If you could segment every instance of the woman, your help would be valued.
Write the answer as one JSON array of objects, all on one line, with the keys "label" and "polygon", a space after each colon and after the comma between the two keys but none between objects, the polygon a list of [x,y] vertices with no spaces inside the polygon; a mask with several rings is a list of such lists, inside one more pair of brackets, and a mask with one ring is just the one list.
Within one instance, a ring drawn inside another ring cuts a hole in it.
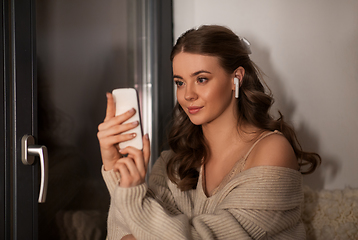
[{"label": "woman", "polygon": [[[114,118],[114,106],[112,96],[107,93],[108,101],[106,119],[99,127],[98,137],[100,142],[103,164],[102,172],[111,196],[111,203],[108,220],[108,239],[205,239],[297,239],[305,239],[305,230],[300,218],[301,213],[300,204],[303,198],[301,173],[312,173],[320,162],[319,154],[302,152],[293,130],[284,121],[282,116],[277,120],[273,119],[268,112],[273,102],[261,83],[257,69],[249,57],[250,51],[247,41],[241,39],[230,30],[224,27],[215,25],[189,30],[180,37],[173,49],[171,56],[174,80],[177,86],[177,103],[174,110],[173,123],[169,136],[170,151],[163,152],[154,165],[148,185],[144,182],[149,156],[149,141],[147,135],[143,139],[144,144],[143,151],[129,147],[118,151],[116,147],[118,143],[135,137],[124,133],[138,124],[121,124],[135,113],[130,112]],[[307,164],[311,165],[305,172],[300,167]]]}]

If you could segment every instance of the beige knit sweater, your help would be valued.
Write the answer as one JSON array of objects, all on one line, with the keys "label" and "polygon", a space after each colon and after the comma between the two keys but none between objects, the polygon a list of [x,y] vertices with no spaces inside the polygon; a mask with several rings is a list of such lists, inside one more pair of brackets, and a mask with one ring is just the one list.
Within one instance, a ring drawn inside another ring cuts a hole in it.
[{"label": "beige knit sweater", "polygon": [[202,173],[199,178],[197,188],[189,191],[182,191],[166,177],[166,164],[171,153],[166,150],[154,165],[149,181],[149,187],[146,183],[130,188],[122,188],[118,186],[120,178],[117,172],[101,170],[111,196],[111,202],[108,219],[108,239],[119,239],[128,234],[133,234],[136,239],[162,239],[166,240],[185,239],[283,239],[305,239],[305,230],[300,218],[301,214],[300,205],[303,199],[302,184],[302,176],[298,171],[283,167],[267,166],[262,166],[251,168],[236,175],[221,189],[210,198],[205,195],[202,184]]}]

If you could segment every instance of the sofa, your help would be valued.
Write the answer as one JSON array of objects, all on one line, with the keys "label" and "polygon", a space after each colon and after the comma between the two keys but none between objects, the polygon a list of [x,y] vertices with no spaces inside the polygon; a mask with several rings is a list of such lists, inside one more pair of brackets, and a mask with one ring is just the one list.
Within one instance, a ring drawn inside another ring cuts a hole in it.
[{"label": "sofa", "polygon": [[347,187],[342,190],[313,190],[307,186],[304,186],[304,200],[302,208],[302,219],[306,228],[307,240],[358,240],[358,189],[354,189]]}]

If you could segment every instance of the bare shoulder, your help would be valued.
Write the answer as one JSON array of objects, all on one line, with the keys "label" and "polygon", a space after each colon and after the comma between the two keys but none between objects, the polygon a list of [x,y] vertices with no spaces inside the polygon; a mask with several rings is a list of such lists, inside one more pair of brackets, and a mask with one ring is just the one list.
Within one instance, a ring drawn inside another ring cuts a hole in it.
[{"label": "bare shoulder", "polygon": [[247,160],[246,165],[246,169],[257,166],[278,166],[285,167],[297,170],[299,169],[297,158],[291,145],[288,141],[283,135],[279,134],[272,134],[260,140],[252,151]]}]

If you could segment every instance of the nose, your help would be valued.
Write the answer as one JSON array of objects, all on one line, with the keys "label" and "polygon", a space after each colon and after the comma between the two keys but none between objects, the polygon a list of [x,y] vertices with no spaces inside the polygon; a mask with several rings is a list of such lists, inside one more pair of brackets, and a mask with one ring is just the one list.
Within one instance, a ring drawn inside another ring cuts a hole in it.
[{"label": "nose", "polygon": [[197,98],[196,89],[195,91],[195,86],[192,84],[187,84],[185,91],[185,100],[190,101],[196,100]]}]

